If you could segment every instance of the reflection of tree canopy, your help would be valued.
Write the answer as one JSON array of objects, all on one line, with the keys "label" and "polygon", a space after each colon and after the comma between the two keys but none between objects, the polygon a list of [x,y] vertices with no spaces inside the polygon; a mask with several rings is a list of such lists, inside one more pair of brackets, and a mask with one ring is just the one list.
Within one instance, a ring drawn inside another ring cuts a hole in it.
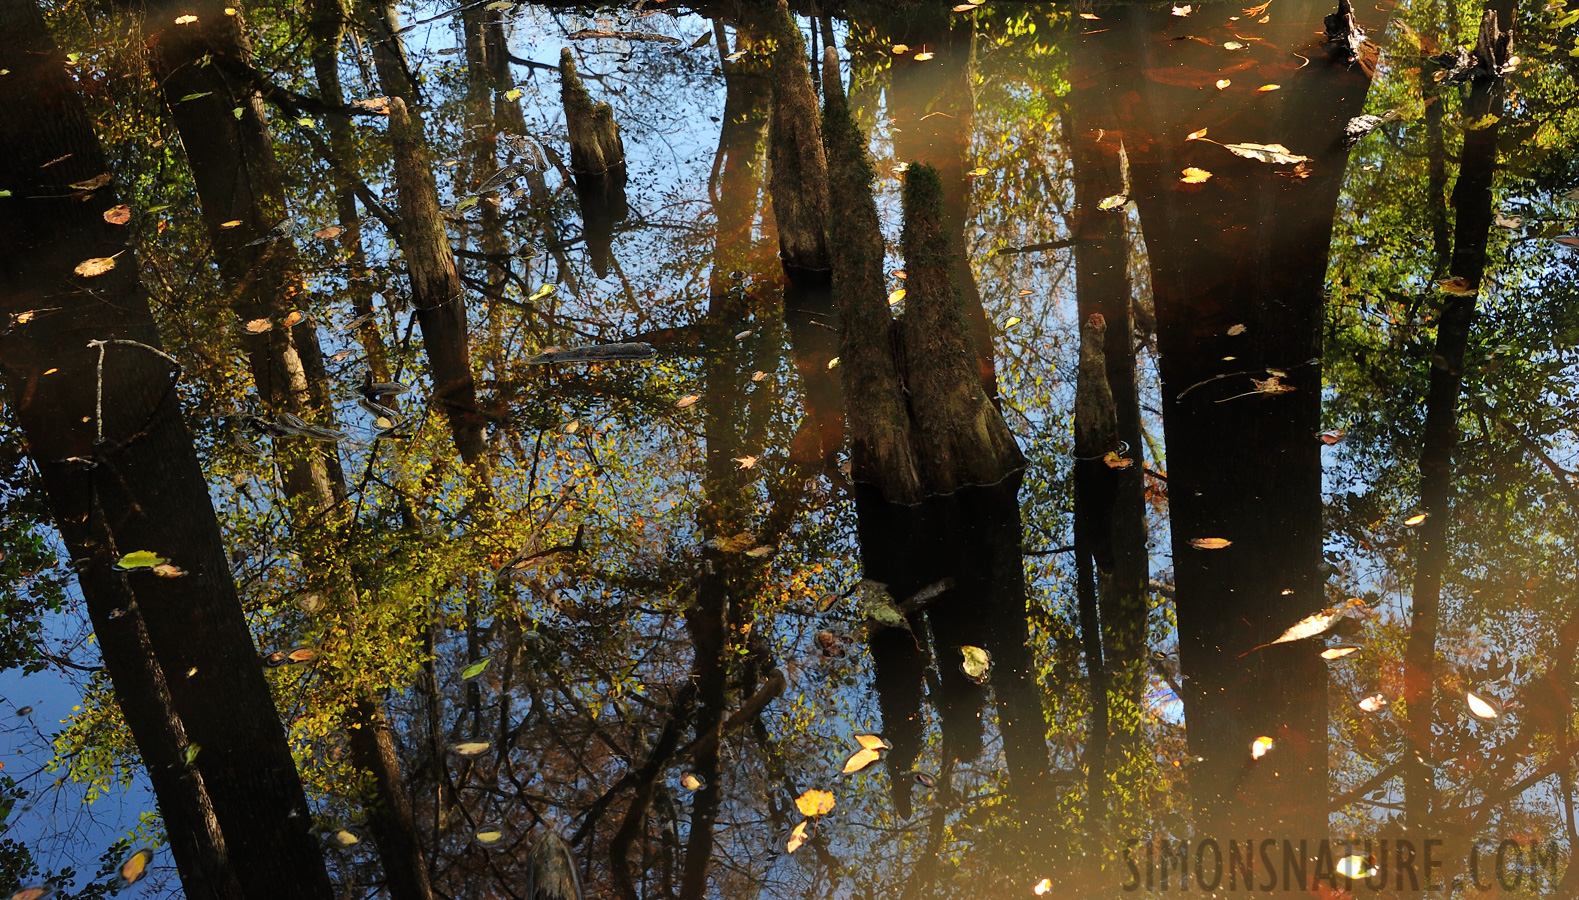
[{"label": "reflection of tree canopy", "polygon": [[[768,10],[400,9],[419,89],[413,102],[464,299],[486,466],[461,465],[454,411],[434,398],[432,340],[417,328],[393,148],[378,98],[385,97],[363,11],[347,15],[336,47],[289,3],[242,9],[252,80],[228,85],[263,115],[283,194],[289,245],[301,293],[263,300],[303,314],[324,358],[306,419],[348,432],[343,442],[260,436],[251,424],[282,411],[258,392],[237,297],[247,293],[194,179],[194,156],[215,153],[179,130],[165,86],[149,72],[168,26],[126,6],[64,3],[43,10],[132,219],[125,228],[163,345],[185,368],[178,394],[202,462],[247,620],[260,653],[312,649],[315,658],[267,670],[335,883],[348,895],[388,889],[387,845],[367,825],[390,792],[361,770],[347,723],[381,701],[423,862],[440,896],[520,896],[544,833],[562,834],[584,865],[590,893],[635,896],[1000,895],[1052,878],[1061,885],[1122,883],[1122,865],[1088,876],[1069,861],[1092,826],[1086,778],[1093,706],[1076,594],[1074,422],[1081,336],[1074,252],[1087,211],[1077,206],[1084,40],[1101,23],[1038,5],[953,13],[854,8],[841,21],[802,20],[808,45],[838,37],[855,121],[869,137],[887,246],[899,247],[901,165],[943,146],[965,202],[943,213],[969,259],[964,318],[991,338],[999,408],[1027,460],[1019,494],[1032,684],[1048,768],[1029,794],[1011,782],[1017,738],[1001,729],[1012,688],[988,681],[977,752],[948,730],[955,641],[932,614],[914,763],[838,775],[857,734],[883,732],[868,641],[854,483],[816,438],[837,326],[781,280],[766,140],[774,41]],[[1574,13],[1526,5],[1496,140],[1493,230],[1465,358],[1432,709],[1435,801],[1443,831],[1573,840],[1570,716],[1577,632],[1571,608],[1576,451],[1573,288],[1571,171]],[[1330,665],[1330,783],[1336,836],[1393,833],[1403,820],[1404,660],[1410,631],[1425,408],[1457,206],[1450,198],[1466,134],[1491,124],[1465,117],[1467,88],[1438,83],[1428,58],[1474,42],[1480,5],[1410,2],[1370,36],[1382,49],[1365,111],[1400,111],[1348,154],[1325,287],[1320,424],[1344,435],[1323,453],[1323,603],[1361,595],[1372,608],[1360,657]],[[85,601],[14,422],[6,421],[0,539],[5,665],[72,679],[83,699],[56,736],[47,773],[14,765],[3,787],[32,795],[3,809],[35,845],[6,844],[4,886],[68,864],[92,878],[95,861],[48,834],[48,797],[119,790],[143,765],[80,625]],[[1168,474],[1147,243],[1165,240],[1141,211],[1121,212],[1139,353],[1141,441],[1126,451],[1147,473],[1149,582],[1144,702],[1113,715],[1120,734],[1103,780],[1109,842],[1190,832],[1192,757],[1172,705],[1184,688],[1166,540]],[[589,245],[587,193],[573,182],[554,53],[568,44],[592,98],[611,103],[627,152],[629,213],[613,223],[607,270]],[[655,361],[532,365],[546,348],[632,340],[653,344]],[[1174,135],[1124,133],[1124,179],[1141,196],[1158,148]],[[308,505],[291,486],[292,466],[343,471],[343,498]],[[829,788],[838,801],[791,856],[796,796]],[[495,138],[528,134],[548,152],[497,191],[473,192],[502,166],[531,160]],[[415,387],[380,411],[357,391],[374,374]],[[1216,10],[1195,9],[1167,34],[1217,33]],[[1469,689],[1502,703],[1500,720],[1471,720],[1463,703]],[[1114,116],[1131,108],[1133,74],[1112,74]],[[908,287],[897,251],[884,261],[887,290]],[[920,51],[963,78],[933,86]],[[1382,715],[1360,711],[1355,701],[1378,691],[1394,701]],[[674,39],[568,39],[586,29]],[[132,843],[121,840],[97,863],[106,877]],[[325,52],[339,77],[340,102],[322,84]],[[915,809],[895,808],[896,782],[905,782]]]}]

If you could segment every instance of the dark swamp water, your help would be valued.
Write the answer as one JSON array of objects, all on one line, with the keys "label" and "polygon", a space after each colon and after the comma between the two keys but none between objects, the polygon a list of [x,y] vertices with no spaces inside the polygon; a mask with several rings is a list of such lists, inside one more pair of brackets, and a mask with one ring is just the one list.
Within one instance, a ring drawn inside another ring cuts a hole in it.
[{"label": "dark swamp water", "polygon": [[1276,0],[1260,5],[643,2],[621,6],[313,0],[0,0],[0,867],[0,896],[263,898],[1100,898],[1181,893],[1572,898],[1579,635],[1579,164],[1579,12],[1564,1]]}]

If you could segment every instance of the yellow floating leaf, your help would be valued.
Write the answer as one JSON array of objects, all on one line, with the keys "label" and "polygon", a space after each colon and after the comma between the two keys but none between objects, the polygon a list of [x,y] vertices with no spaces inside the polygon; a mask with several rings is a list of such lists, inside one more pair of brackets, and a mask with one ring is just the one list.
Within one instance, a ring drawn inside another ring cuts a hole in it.
[{"label": "yellow floating leaf", "polygon": [[961,671],[969,678],[978,683],[985,680],[989,672],[991,664],[991,657],[989,652],[983,648],[966,645],[958,648],[962,656]]},{"label": "yellow floating leaf", "polygon": [[1223,48],[1232,51],[1242,49],[1245,45],[1237,41],[1228,41],[1223,43]]},{"label": "yellow floating leaf", "polygon": [[281,325],[288,328],[293,326],[301,321],[305,318],[304,314],[298,310],[294,310],[286,316]]},{"label": "yellow floating leaf", "polygon": [[1190,15],[1193,10],[1192,5],[1184,5],[1182,6],[1173,6],[1171,9],[1171,14],[1175,16],[1186,17]]},{"label": "yellow floating leaf", "polygon": [[702,786],[702,781],[695,775],[691,773],[687,773],[681,777],[681,784],[685,789],[693,791],[700,789]]},{"label": "yellow floating leaf", "polygon": [[1190,545],[1199,549],[1222,549],[1232,545],[1232,540],[1219,537],[1203,537],[1189,540]]},{"label": "yellow floating leaf", "polygon": [[1078,14],[1080,18],[1090,20],[1100,20],[1099,16],[1095,14],[1087,12],[1083,12]]},{"label": "yellow floating leaf", "polygon": [[829,360],[826,367],[829,371],[839,366],[841,362],[841,358],[836,356]]},{"label": "yellow floating leaf", "polygon": [[133,551],[122,556],[116,563],[116,567],[123,570],[129,570],[154,567],[166,563],[166,559],[151,551]]},{"label": "yellow floating leaf", "polygon": [[160,563],[151,567],[155,575],[164,578],[176,578],[186,576],[186,571],[174,565],[167,563]]},{"label": "yellow floating leaf", "polygon": [[86,260],[75,267],[73,271],[78,275],[84,277],[94,277],[105,273],[115,268],[116,262],[113,257],[99,257]]},{"label": "yellow floating leaf", "polygon": [[906,295],[906,289],[900,288],[891,292],[888,296],[888,305],[893,306],[903,301]]},{"label": "yellow floating leaf", "polygon": [[924,51],[914,55],[913,59],[917,61],[928,61],[935,57],[931,51]]},{"label": "yellow floating leaf", "polygon": [[1257,92],[1270,92],[1280,90],[1281,86],[1278,84],[1272,84],[1265,84],[1257,88]]},{"label": "yellow floating leaf", "polygon": [[1109,468],[1118,469],[1123,469],[1128,468],[1133,465],[1135,460],[1121,456],[1117,451],[1110,451],[1103,456],[1103,461]]},{"label": "yellow floating leaf", "polygon": [[1208,128],[1204,127],[1186,135],[1185,140],[1190,141],[1197,140],[1205,137],[1208,132]]},{"label": "yellow floating leaf", "polygon": [[488,750],[490,746],[489,742],[483,741],[468,741],[454,744],[451,748],[452,752],[459,756],[466,757],[474,757]]},{"label": "yellow floating leaf", "polygon": [[909,46],[904,44],[896,44],[891,47],[891,52],[896,55],[901,55],[909,51]]},{"label": "yellow floating leaf", "polygon": [[1252,742],[1251,753],[1253,759],[1259,759],[1263,757],[1272,749],[1274,742],[1272,738],[1268,736],[1259,736]]},{"label": "yellow floating leaf", "polygon": [[1182,170],[1181,182],[1188,184],[1197,184],[1204,183],[1212,177],[1212,173],[1202,169],[1194,167],[1188,167]]},{"label": "yellow floating leaf", "polygon": [[1384,695],[1377,693],[1362,698],[1358,703],[1359,708],[1363,711],[1369,713],[1373,713],[1379,711],[1387,705],[1388,701]]},{"label": "yellow floating leaf", "polygon": [[1343,658],[1353,654],[1361,649],[1360,645],[1354,644],[1338,644],[1325,648],[1320,655],[1323,660],[1331,661]]},{"label": "yellow floating leaf", "polygon": [[1246,331],[1246,327],[1243,323],[1232,325],[1226,332],[1228,336],[1237,336],[1244,333]]},{"label": "yellow floating leaf", "polygon": [[808,821],[803,820],[793,828],[791,835],[786,845],[786,849],[788,853],[793,853],[801,847],[807,839],[807,829]]},{"label": "yellow floating leaf", "polygon": [[1425,513],[1420,513],[1405,519],[1403,523],[1405,526],[1412,527],[1420,524],[1426,520],[1429,515]]},{"label": "yellow floating leaf", "polygon": [[877,749],[863,748],[852,755],[846,762],[842,770],[842,774],[850,774],[860,771],[879,759],[881,755]]},{"label": "yellow floating leaf", "polygon": [[[1033,894],[1037,896],[1042,896],[1046,894],[1051,890],[1052,884],[1050,878],[1043,877],[1033,888]],[[1187,15],[1189,7],[1183,7],[1187,11],[1183,15]],[[1181,13],[1174,12],[1177,16]],[[1175,6],[1175,11],[1179,8]]]},{"label": "yellow floating leaf", "polygon": [[1472,692],[1466,692],[1466,701],[1471,713],[1478,718],[1485,719],[1494,719],[1500,716],[1500,710],[1495,703]]},{"label": "yellow floating leaf", "polygon": [[188,14],[179,16],[174,19],[174,23],[178,25],[185,25],[195,23],[199,20],[195,15]]},{"label": "yellow floating leaf", "polygon": [[1020,317],[1016,316],[1010,316],[1004,321],[1003,326],[1005,328],[1010,328],[1018,324],[1022,321]]},{"label": "yellow floating leaf", "polygon": [[230,220],[220,224],[220,229],[230,229],[238,227],[242,224],[242,220]]},{"label": "yellow floating leaf", "polygon": [[1231,80],[1226,78],[1215,81],[1215,87],[1219,90],[1224,90],[1232,84]]},{"label": "yellow floating leaf", "polygon": [[1352,881],[1374,877],[1378,870],[1376,866],[1372,865],[1367,858],[1359,855],[1348,855],[1337,861],[1335,868],[1336,873]]},{"label": "yellow floating leaf", "polygon": [[1474,296],[1478,291],[1466,277],[1453,277],[1437,282],[1437,287],[1441,292],[1454,296]]},{"label": "yellow floating leaf", "polygon": [[862,748],[878,750],[890,749],[890,745],[884,739],[877,735],[873,734],[857,734],[855,739]]},{"label": "yellow floating leaf", "polygon": [[1111,211],[1123,207],[1128,201],[1127,195],[1123,194],[1109,196],[1101,200],[1098,205],[1098,208],[1104,211]]},{"label": "yellow floating leaf", "polygon": [[972,177],[978,177],[987,175],[989,173],[989,169],[983,167],[979,167],[966,172],[967,176]]},{"label": "yellow floating leaf", "polygon": [[751,380],[754,382],[760,382],[767,377],[767,373],[759,370],[752,373]]},{"label": "yellow floating leaf", "polygon": [[824,815],[831,811],[835,805],[834,795],[828,791],[816,789],[808,789],[795,800],[796,808],[804,815],[810,818]]}]

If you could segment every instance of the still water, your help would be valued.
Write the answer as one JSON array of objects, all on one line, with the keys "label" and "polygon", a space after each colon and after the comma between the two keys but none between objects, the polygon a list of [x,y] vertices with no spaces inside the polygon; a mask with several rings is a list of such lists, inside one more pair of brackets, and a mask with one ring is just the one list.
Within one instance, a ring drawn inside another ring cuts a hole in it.
[{"label": "still water", "polygon": [[1268,890],[1320,896],[1577,897],[1573,695],[1579,658],[1579,298],[1576,294],[1579,12],[1566,3],[1277,0],[1262,4],[773,4],[654,1],[607,7],[502,2],[0,0],[0,605],[0,895],[384,898],[928,898],[1236,895]]}]

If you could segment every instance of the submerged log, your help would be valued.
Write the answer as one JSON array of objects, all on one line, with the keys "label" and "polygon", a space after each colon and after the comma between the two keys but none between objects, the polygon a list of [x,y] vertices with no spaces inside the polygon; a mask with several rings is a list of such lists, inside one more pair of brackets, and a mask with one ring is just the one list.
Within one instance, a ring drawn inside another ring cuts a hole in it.
[{"label": "submerged log", "polygon": [[922,477],[930,493],[950,493],[963,486],[996,484],[1023,467],[1025,461],[1001,415],[983,391],[960,297],[952,276],[951,235],[944,227],[942,187],[936,170],[927,165],[913,164],[906,169],[903,196],[904,221],[901,238],[908,274],[904,339],[908,361],[907,378],[915,421],[917,455],[922,461]]},{"label": "submerged log", "polygon": [[772,112],[769,131],[770,187],[783,267],[791,282],[803,286],[828,283],[830,264],[826,229],[829,215],[828,169],[819,123],[815,89],[811,81],[804,40],[784,0],[779,0],[772,22],[775,41],[772,62]]}]

